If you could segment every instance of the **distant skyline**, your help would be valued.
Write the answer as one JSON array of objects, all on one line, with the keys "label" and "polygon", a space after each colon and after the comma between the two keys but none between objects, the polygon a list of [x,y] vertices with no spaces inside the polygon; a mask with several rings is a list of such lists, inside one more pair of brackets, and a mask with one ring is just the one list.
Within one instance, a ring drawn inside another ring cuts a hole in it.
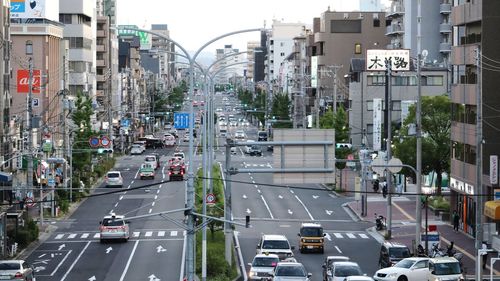
[{"label": "distant skyline", "polygon": [[[299,22],[312,27],[313,18],[318,17],[329,8],[333,11],[352,11],[359,10],[359,2],[352,0],[314,0],[305,2],[294,0],[255,0],[251,2],[246,2],[223,0],[204,1],[200,0],[167,1],[163,0],[117,0],[118,24],[133,24],[145,29],[150,29],[152,24],[167,24],[170,33],[170,37],[189,51],[195,51],[209,41],[221,35],[234,31],[255,28],[270,28],[274,19],[284,22],[294,23]],[[205,48],[204,52],[215,53],[215,49],[219,49],[228,44],[239,50],[245,50],[247,41],[260,41],[259,31],[244,34],[234,35],[220,40]],[[389,0],[382,0],[383,4],[388,5]]]}]

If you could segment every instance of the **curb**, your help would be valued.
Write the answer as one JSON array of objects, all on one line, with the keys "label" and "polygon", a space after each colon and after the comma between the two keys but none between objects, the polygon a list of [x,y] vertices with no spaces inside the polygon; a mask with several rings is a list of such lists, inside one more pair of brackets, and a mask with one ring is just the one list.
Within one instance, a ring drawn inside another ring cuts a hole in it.
[{"label": "curb", "polygon": [[341,205],[344,209],[353,220],[354,221],[358,222],[363,221],[365,221],[358,213],[353,210],[349,204],[350,203],[345,203]]}]

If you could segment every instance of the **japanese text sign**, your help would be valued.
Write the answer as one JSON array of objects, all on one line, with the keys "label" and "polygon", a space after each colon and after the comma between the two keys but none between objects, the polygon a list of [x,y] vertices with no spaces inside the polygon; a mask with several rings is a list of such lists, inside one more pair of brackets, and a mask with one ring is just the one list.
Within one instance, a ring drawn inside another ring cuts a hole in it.
[{"label": "japanese text sign", "polygon": [[385,71],[387,68],[387,64],[390,63],[392,71],[410,71],[410,54],[408,49],[383,50],[381,49],[373,49],[367,50],[366,61],[366,71]]},{"label": "japanese text sign", "polygon": [[[27,70],[21,69],[17,71],[17,92],[20,93],[29,93],[29,70]],[[32,93],[35,94],[39,94],[40,92],[41,83],[40,70],[33,70],[32,87]]]}]

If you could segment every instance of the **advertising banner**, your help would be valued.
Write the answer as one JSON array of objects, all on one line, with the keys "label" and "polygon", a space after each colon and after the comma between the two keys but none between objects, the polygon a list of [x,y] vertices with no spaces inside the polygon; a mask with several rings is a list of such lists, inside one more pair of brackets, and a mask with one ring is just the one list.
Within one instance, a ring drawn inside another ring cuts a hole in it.
[{"label": "advertising banner", "polygon": [[366,61],[366,71],[385,71],[388,62],[390,62],[392,72],[393,71],[410,71],[410,54],[408,49],[394,49],[390,50],[373,49],[367,50]]},{"label": "advertising banner", "polygon": [[377,151],[381,150],[382,134],[382,99],[373,99],[373,151]]},{"label": "advertising banner", "polygon": [[59,1],[53,0],[10,0],[10,6],[11,18],[19,18],[23,19],[34,18],[43,18],[51,20],[58,21],[59,19]]},{"label": "advertising banner", "polygon": [[[20,70],[17,70],[17,92],[20,93],[29,93],[29,70],[22,69],[18,69]],[[40,70],[33,70],[32,89],[32,93],[34,94],[38,94],[40,93],[41,83],[41,79]]]}]

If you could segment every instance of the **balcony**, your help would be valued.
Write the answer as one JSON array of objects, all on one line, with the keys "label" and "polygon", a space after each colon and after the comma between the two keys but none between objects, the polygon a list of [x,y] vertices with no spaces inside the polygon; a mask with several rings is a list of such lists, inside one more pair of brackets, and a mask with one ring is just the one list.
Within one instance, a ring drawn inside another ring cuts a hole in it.
[{"label": "balcony", "polygon": [[387,13],[386,16],[386,18],[398,17],[404,15],[404,10],[402,5],[400,4],[394,4]]},{"label": "balcony", "polygon": [[104,52],[108,51],[106,49],[106,45],[104,44],[100,45],[96,45],[96,51],[99,52]]},{"label": "balcony", "polygon": [[441,23],[439,29],[440,33],[451,33],[452,31],[452,27],[450,23]]},{"label": "balcony", "polygon": [[107,37],[107,31],[105,30],[97,30],[96,37]]},{"label": "balcony", "polygon": [[99,67],[106,67],[106,63],[105,60],[96,60],[96,66]]},{"label": "balcony", "polygon": [[439,51],[443,53],[450,53],[451,51],[451,43],[443,42],[445,43],[440,43],[440,47]]},{"label": "balcony", "polygon": [[452,9],[452,5],[449,3],[444,3],[440,4],[440,13],[443,14],[450,14]]},{"label": "balcony", "polygon": [[386,27],[386,36],[391,35],[395,35],[404,34],[404,29],[402,25],[398,24],[392,24]]}]

